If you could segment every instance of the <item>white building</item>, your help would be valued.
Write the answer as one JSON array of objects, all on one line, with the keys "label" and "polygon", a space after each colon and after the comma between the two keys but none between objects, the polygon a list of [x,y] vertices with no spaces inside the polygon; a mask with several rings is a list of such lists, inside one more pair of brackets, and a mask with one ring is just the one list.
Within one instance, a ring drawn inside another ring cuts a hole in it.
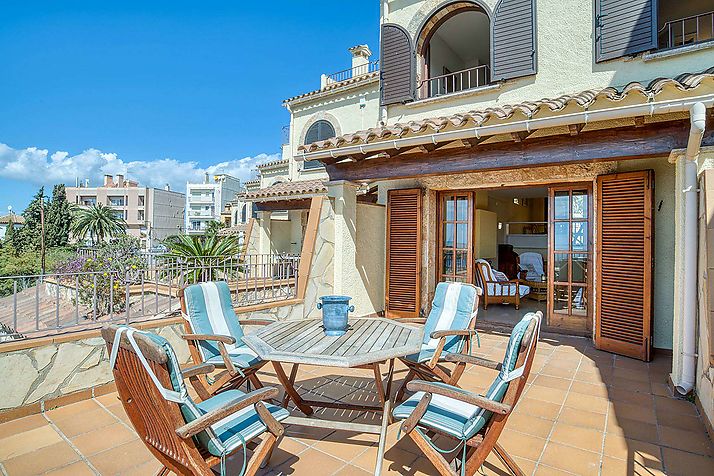
[{"label": "white building", "polygon": [[187,183],[186,194],[185,221],[185,229],[187,234],[204,234],[210,221],[221,221],[221,214],[225,207],[240,191],[240,180],[226,174],[214,175],[212,183],[207,173],[203,183],[195,184]]}]

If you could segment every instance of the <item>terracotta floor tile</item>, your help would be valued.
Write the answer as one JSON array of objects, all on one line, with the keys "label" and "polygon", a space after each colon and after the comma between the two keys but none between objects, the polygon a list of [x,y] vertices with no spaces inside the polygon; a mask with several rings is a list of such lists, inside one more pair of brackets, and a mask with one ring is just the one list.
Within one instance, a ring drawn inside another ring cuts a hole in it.
[{"label": "terracotta floor tile", "polygon": [[0,424],[0,441],[4,438],[34,429],[49,424],[42,414],[36,414],[14,420]]},{"label": "terracotta floor tile", "polygon": [[295,439],[287,437],[284,437],[273,451],[271,458],[268,464],[269,467],[274,468],[279,466],[294,456],[298,455],[309,447]]},{"label": "terracotta floor tile", "polygon": [[518,403],[515,411],[530,415],[555,421],[561,409],[560,405],[550,403],[522,396]]},{"label": "terracotta floor tile", "polygon": [[532,385],[529,390],[523,394],[530,398],[559,405],[561,406],[569,392],[553,388],[543,387],[536,385]]},{"label": "terracotta floor tile", "polygon": [[[489,454],[480,471],[481,475],[486,476],[504,476],[512,474],[509,468],[493,453]],[[527,475],[533,474],[537,462],[515,456],[512,456],[519,468]],[[428,475],[433,476],[434,472]]]},{"label": "terracotta floor tile", "polygon": [[570,392],[565,401],[565,406],[567,407],[599,413],[607,413],[608,403],[609,403],[607,399],[600,397]]},{"label": "terracotta floor tile", "polygon": [[80,460],[80,456],[64,441],[62,441],[2,462],[9,475],[32,475],[41,474],[50,470],[61,467],[73,462]]},{"label": "terracotta floor tile", "polygon": [[499,442],[509,454],[535,461],[539,458],[546,443],[546,439],[540,438],[513,430],[506,426],[506,428],[499,438]]},{"label": "terracotta floor tile", "polygon": [[15,457],[35,451],[63,441],[60,435],[48,424],[47,425],[39,427],[1,439],[0,440],[0,461],[5,461]]},{"label": "terracotta floor tile", "polygon": [[69,438],[113,424],[118,422],[114,415],[99,407],[93,402],[97,409],[85,412],[80,415],[76,415],[64,416],[58,419],[51,419],[59,429]]},{"label": "terracotta floor tile", "polygon": [[542,438],[547,438],[553,428],[554,422],[550,420],[531,416],[524,413],[520,413],[516,412],[509,417],[507,426],[520,432],[535,436]]},{"label": "terracotta floor tile", "polygon": [[653,395],[661,396],[669,398],[672,398],[672,394],[667,383],[658,383],[652,382],[651,385]]},{"label": "terracotta floor tile", "polygon": [[60,407],[45,412],[45,415],[49,418],[54,421],[85,414],[89,412],[95,411],[101,408],[94,400],[90,399]]},{"label": "terracotta floor tile", "polygon": [[704,427],[702,420],[700,417],[678,414],[661,412],[657,414],[657,420],[658,424],[669,427],[677,428],[682,430],[693,431],[702,431]]},{"label": "terracotta floor tile", "polygon": [[309,449],[296,456],[291,457],[279,467],[275,468],[278,472],[282,471],[286,474],[293,474],[297,475],[308,474],[318,474],[317,472],[328,475],[333,473],[345,466],[345,462],[315,449]]},{"label": "terracotta floor tile", "polygon": [[532,476],[573,476],[573,473],[565,471],[552,467],[542,464],[538,464]]},{"label": "terracotta floor tile", "polygon": [[556,366],[551,363],[545,365],[540,373],[544,375],[548,375],[550,376],[571,379],[575,376],[576,372],[575,366],[571,368]]},{"label": "terracotta floor tile", "polygon": [[110,407],[116,405],[121,405],[121,402],[117,393],[115,392],[93,398],[98,402],[106,407]]},{"label": "terracotta floor tile", "polygon": [[68,465],[45,473],[45,476],[92,476],[95,474],[87,464],[81,461],[76,462]]},{"label": "terracotta floor tile", "polygon": [[660,440],[663,446],[674,448],[690,452],[707,456],[714,456],[714,448],[711,441],[705,431],[690,431],[664,426],[659,426]]},{"label": "terracotta floor tile", "polygon": [[594,429],[600,431],[605,431],[606,414],[591,412],[584,410],[580,410],[568,407],[564,407],[559,416],[557,421],[570,425]]},{"label": "terracotta floor tile", "polygon": [[663,448],[664,464],[668,475],[673,476],[706,475],[714,474],[714,458],[703,456],[668,448]]},{"label": "terracotta floor tile", "polygon": [[617,417],[611,414],[607,424],[606,432],[621,436],[625,438],[654,443],[659,443],[659,440],[656,425],[635,420],[631,420]]},{"label": "terracotta floor tile", "polygon": [[695,406],[695,405],[685,400],[681,400],[673,398],[665,397],[655,396],[655,408],[657,414],[663,413],[687,415],[692,416],[699,416]]},{"label": "terracotta floor tile", "polygon": [[[121,476],[149,476],[156,475],[162,466],[160,462],[156,459],[152,459],[152,460],[130,468],[121,471]],[[242,465],[242,454],[239,458],[238,469],[235,473],[226,473],[229,474],[239,474],[240,468]],[[173,473],[170,474],[173,476]]]},{"label": "terracotta floor tile", "polygon": [[[413,462],[417,459],[417,455],[397,447],[386,448],[384,456],[383,469],[398,474],[403,474],[407,473]],[[378,448],[374,446],[363,452],[349,463],[367,471],[374,472]]]},{"label": "terracotta floor tile", "polygon": [[613,377],[617,378],[621,378],[634,381],[649,383],[650,379],[650,375],[648,370],[645,366],[644,368],[632,369],[618,367],[616,366],[613,372]]},{"label": "terracotta floor tile", "polygon": [[617,388],[610,388],[607,396],[611,401],[627,403],[650,407],[650,408],[654,409],[655,403],[653,395],[648,393],[635,392],[629,389]]},{"label": "terracotta floor tile", "polygon": [[533,380],[533,384],[544,387],[562,390],[567,390],[571,387],[572,380],[557,377],[553,377],[548,375],[537,375]]},{"label": "terracotta floor tile", "polygon": [[619,388],[627,391],[651,394],[651,387],[649,382],[645,382],[632,380],[624,378],[617,377],[613,377],[610,381],[606,382],[614,388]]},{"label": "terracotta floor tile", "polygon": [[367,471],[356,466],[350,465],[346,465],[341,469],[334,473],[334,476],[368,476],[372,474]]},{"label": "terracotta floor tile", "polygon": [[137,438],[137,434],[128,429],[121,423],[116,423],[92,431],[81,434],[71,439],[72,442],[84,456],[88,457],[128,442]]},{"label": "terracotta floor tile", "polygon": [[90,457],[89,460],[96,469],[104,476],[121,474],[130,469],[148,462],[154,459],[153,455],[149,451],[143,443],[137,439]]},{"label": "terracotta floor tile", "polygon": [[561,422],[557,422],[554,427],[550,440],[578,448],[598,453],[601,452],[603,441],[603,433],[594,429],[577,426],[568,425]]},{"label": "terracotta floor tile", "polygon": [[664,470],[660,467],[650,467],[633,460],[623,460],[612,458],[605,456],[602,462],[602,469],[600,474],[603,476],[620,476],[624,475],[631,476],[665,476]]},{"label": "terracotta floor tile", "polygon": [[618,401],[609,403],[609,414],[619,419],[623,418],[655,424],[657,421],[653,406],[649,405],[640,405]]},{"label": "terracotta floor tile", "polygon": [[578,393],[587,395],[596,396],[604,398],[608,398],[609,394],[609,389],[605,384],[601,383],[592,383],[573,380],[570,388],[570,392]]},{"label": "terracotta floor tile", "polygon": [[351,436],[343,432],[335,432],[327,438],[316,443],[313,447],[330,455],[346,462],[349,462],[372,446],[378,438],[378,435],[364,434],[356,434]]},{"label": "terracotta floor tile", "polygon": [[647,467],[658,467],[662,463],[661,447],[655,444],[636,440],[628,439],[614,433],[608,433],[605,437],[604,454],[613,458],[625,460],[634,460]]},{"label": "terracotta floor tile", "polygon": [[573,473],[584,476],[591,475],[598,475],[600,463],[600,458],[599,454],[564,445],[552,441],[547,444],[542,457],[540,461],[544,464],[550,466]]}]

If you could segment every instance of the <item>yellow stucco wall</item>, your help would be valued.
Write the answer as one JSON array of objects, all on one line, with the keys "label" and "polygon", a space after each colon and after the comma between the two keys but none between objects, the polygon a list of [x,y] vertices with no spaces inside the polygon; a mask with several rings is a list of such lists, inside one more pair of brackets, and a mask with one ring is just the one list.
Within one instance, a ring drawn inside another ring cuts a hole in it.
[{"label": "yellow stucco wall", "polygon": [[356,217],[356,256],[355,263],[361,282],[362,292],[356,293],[361,297],[353,303],[359,316],[377,313],[384,310],[384,300],[385,296],[384,287],[386,257],[385,253],[386,231],[386,210],[384,206],[358,203]]}]

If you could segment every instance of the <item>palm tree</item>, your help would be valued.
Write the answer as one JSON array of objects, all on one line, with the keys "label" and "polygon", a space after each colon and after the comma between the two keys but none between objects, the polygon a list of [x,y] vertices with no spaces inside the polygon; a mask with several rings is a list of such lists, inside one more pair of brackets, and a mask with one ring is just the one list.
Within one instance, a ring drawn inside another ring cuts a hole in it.
[{"label": "palm tree", "polygon": [[107,238],[125,234],[126,230],[126,223],[124,219],[116,215],[114,210],[102,204],[96,204],[86,209],[78,209],[75,213],[72,225],[72,233],[79,239],[85,239],[88,234],[93,244],[103,241]]},{"label": "palm tree", "polygon": [[235,237],[230,237],[187,235],[175,235],[164,242],[169,251],[165,256],[171,261],[170,272],[175,278],[179,274],[183,274],[185,282],[192,283],[217,279],[219,276],[224,279],[240,271],[237,256],[241,252],[241,247]]}]

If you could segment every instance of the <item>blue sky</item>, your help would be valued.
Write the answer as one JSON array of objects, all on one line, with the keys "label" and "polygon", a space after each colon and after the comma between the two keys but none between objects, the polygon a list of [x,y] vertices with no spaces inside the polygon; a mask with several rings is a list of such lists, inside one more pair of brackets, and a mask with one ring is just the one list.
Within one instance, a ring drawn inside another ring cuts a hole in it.
[{"label": "blue sky", "polygon": [[180,190],[187,179],[220,169],[246,178],[255,164],[279,152],[282,127],[290,121],[281,100],[319,87],[319,74],[345,69],[351,64],[347,47],[368,42],[377,57],[379,1],[291,1],[253,2],[234,0],[215,1],[145,0],[60,1],[4,0],[0,7],[0,214],[11,204],[16,212],[23,209],[39,186],[62,182],[74,185],[75,177],[88,177],[96,184],[103,173],[125,173],[146,185],[161,186],[167,181]]}]

